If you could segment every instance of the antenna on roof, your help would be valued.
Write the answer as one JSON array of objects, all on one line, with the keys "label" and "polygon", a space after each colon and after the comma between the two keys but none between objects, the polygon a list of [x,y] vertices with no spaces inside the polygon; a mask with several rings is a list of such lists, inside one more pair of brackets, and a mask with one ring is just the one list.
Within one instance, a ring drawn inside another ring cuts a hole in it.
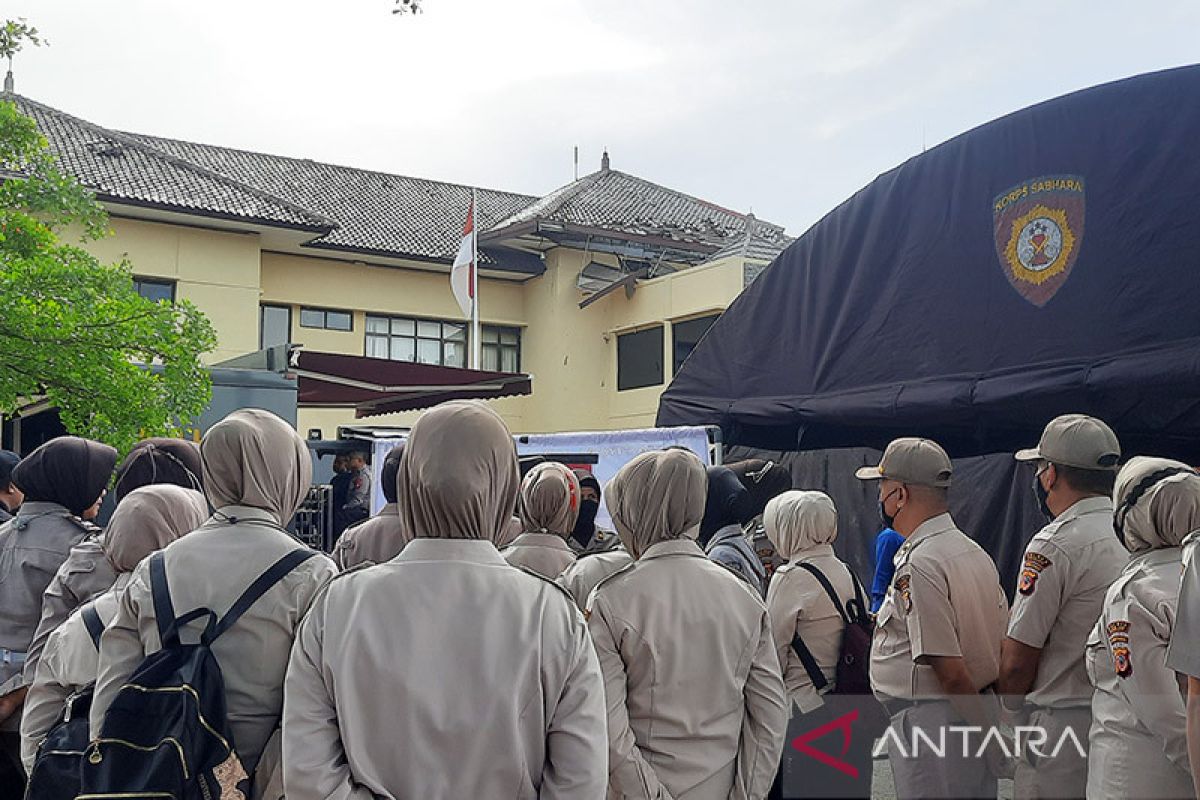
[{"label": "antenna on roof", "polygon": [[610,169],[610,158],[607,149],[605,148],[602,154],[601,165],[601,172],[608,172]]},{"label": "antenna on roof", "polygon": [[579,154],[579,148],[577,144],[574,148],[574,173],[573,180],[578,180]]}]

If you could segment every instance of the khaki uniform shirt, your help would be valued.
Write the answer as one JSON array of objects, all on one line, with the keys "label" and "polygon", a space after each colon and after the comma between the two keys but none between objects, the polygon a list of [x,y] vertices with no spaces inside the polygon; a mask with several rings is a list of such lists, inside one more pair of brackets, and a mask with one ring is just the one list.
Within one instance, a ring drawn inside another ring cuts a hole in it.
[{"label": "khaki uniform shirt", "polygon": [[1193,797],[1186,738],[1186,711],[1174,670],[1167,665],[1167,649],[1174,636],[1182,552],[1180,548],[1166,548],[1135,555],[1108,591],[1101,615],[1087,642],[1086,669],[1096,689],[1092,702],[1093,723],[1090,739],[1088,797]]},{"label": "khaki uniform shirt", "polygon": [[709,560],[693,539],[679,539],[651,545],[636,563],[609,577],[596,588],[589,602],[589,626],[604,675],[609,727],[609,797],[721,800],[764,797],[771,786],[781,755],[787,723],[786,696],[766,608],[753,589],[727,570]]},{"label": "khaki uniform shirt", "polygon": [[395,560],[339,576],[318,598],[299,631],[287,676],[283,736],[284,781],[287,800],[403,798],[550,798],[597,800],[603,796],[606,776],[604,699],[600,672],[582,616],[559,586],[507,565],[489,541],[416,538]]},{"label": "khaki uniform shirt", "polygon": [[1084,647],[1103,606],[1105,593],[1128,561],[1129,554],[1116,538],[1113,526],[1113,505],[1109,498],[1087,498],[1076,503],[1039,532],[1027,546],[1009,621],[1008,637],[1042,651],[1035,682],[1026,699],[1033,704],[1046,707],[1090,706],[1092,690],[1084,665]]},{"label": "khaki uniform shirt", "polygon": [[1196,558],[1200,551],[1200,536],[1192,535],[1183,542],[1183,565],[1177,616],[1167,658],[1167,665],[1182,675],[1200,678],[1200,561]]},{"label": "khaki uniform shirt", "polygon": [[90,604],[106,627],[116,613],[118,593],[128,584],[131,575],[127,573],[119,577],[108,592],[83,605],[48,636],[34,678],[26,698],[21,725],[21,742],[22,758],[27,772],[32,769],[38,747],[49,731],[58,722],[69,696],[96,680],[99,660],[99,653],[80,612]]},{"label": "khaki uniform shirt", "polygon": [[[70,514],[66,508],[53,503],[31,501],[24,504],[16,517],[0,527],[0,697],[29,684],[23,676],[24,658],[29,650],[42,615],[43,594],[75,545],[95,527]],[[4,730],[16,730],[19,723],[15,715],[4,724]]]},{"label": "khaki uniform shirt", "polygon": [[39,659],[51,633],[67,620],[73,611],[85,603],[106,592],[113,584],[117,576],[104,551],[102,535],[97,528],[74,546],[48,586],[43,596],[41,619],[31,645],[25,667],[25,681],[31,683],[34,679]]},{"label": "khaki uniform shirt", "polygon": [[[283,705],[283,680],[296,628],[317,592],[337,572],[332,560],[322,555],[302,563],[268,591],[211,647],[224,677],[228,719],[239,755],[247,771],[252,773],[265,743],[278,724]],[[275,526],[268,512],[248,507],[228,506],[221,513],[240,519],[233,525],[215,516],[194,532],[175,541],[162,550],[170,593],[176,614],[181,616],[196,608],[208,608],[222,617],[241,594],[282,556],[304,546]],[[135,570],[128,586],[119,596],[117,612],[102,637],[98,680],[90,716],[92,738],[99,736],[104,715],[117,692],[147,656],[161,649],[147,558]],[[207,619],[199,619],[180,630],[183,643],[198,641]]]},{"label": "khaki uniform shirt", "polygon": [[397,503],[389,503],[383,507],[377,515],[347,529],[338,540],[331,555],[341,570],[347,570],[365,563],[383,563],[392,559],[403,549],[405,539],[402,532]]},{"label": "khaki uniform shirt", "polygon": [[871,676],[874,692],[883,699],[937,699],[945,696],[932,667],[920,660],[928,656],[962,657],[976,688],[982,690],[998,679],[1000,646],[1006,630],[1008,607],[993,560],[981,547],[956,528],[949,514],[943,514],[920,525],[897,551],[894,562],[896,568],[892,584],[879,611],[871,655]]},{"label": "khaki uniform shirt", "polygon": [[[801,713],[809,713],[822,705],[822,701],[792,644],[798,634],[817,663],[829,684],[826,691],[832,688],[844,630],[843,618],[816,577],[795,563],[790,562],[777,569],[768,590],[767,603],[775,644],[779,657],[789,698]],[[812,564],[828,578],[843,606],[856,596],[854,584],[847,566],[837,558],[831,545],[823,544],[799,554],[796,561]]]},{"label": "khaki uniform shirt", "polygon": [[606,530],[596,527],[586,547],[581,547],[576,539],[572,537],[568,540],[568,545],[580,558],[595,554],[608,552],[622,546],[619,536],[615,532]]},{"label": "khaki uniform shirt", "polygon": [[633,563],[633,559],[622,546],[605,552],[594,554],[577,560],[566,568],[557,580],[574,597],[579,608],[585,610],[590,596],[595,587],[606,578]]},{"label": "khaki uniform shirt", "polygon": [[576,561],[576,555],[563,538],[557,534],[527,532],[521,534],[509,545],[500,552],[509,564],[529,569],[550,580],[556,580],[564,570]]}]

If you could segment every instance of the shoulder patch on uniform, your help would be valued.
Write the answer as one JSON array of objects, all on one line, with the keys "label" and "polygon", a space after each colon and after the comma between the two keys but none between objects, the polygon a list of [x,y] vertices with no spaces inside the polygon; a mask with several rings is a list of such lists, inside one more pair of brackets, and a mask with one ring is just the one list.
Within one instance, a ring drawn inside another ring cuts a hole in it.
[{"label": "shoulder patch on uniform", "polygon": [[1110,622],[1106,627],[1116,673],[1121,678],[1127,678],[1131,676],[1133,671],[1132,658],[1130,647],[1129,632],[1132,623],[1122,620]]},{"label": "shoulder patch on uniform", "polygon": [[1024,557],[1024,562],[1018,587],[1020,594],[1027,596],[1034,594],[1037,580],[1042,571],[1052,566],[1052,561],[1042,553],[1034,552],[1027,552]]},{"label": "shoulder patch on uniform", "polygon": [[893,587],[894,591],[899,593],[904,609],[906,613],[910,612],[912,606],[910,585],[911,581],[910,575],[905,575],[897,576],[894,582]]}]

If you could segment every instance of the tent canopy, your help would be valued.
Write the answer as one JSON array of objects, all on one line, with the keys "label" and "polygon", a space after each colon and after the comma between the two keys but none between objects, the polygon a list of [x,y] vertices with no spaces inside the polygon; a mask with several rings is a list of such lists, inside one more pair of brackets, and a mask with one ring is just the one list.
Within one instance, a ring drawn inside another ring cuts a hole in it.
[{"label": "tent canopy", "polygon": [[659,425],[721,424],[728,442],[773,450],[802,450],[857,446],[881,447],[894,436],[920,434],[940,440],[957,456],[1016,450],[1036,442],[1044,423],[1060,413],[1085,412],[1104,418],[1117,429],[1127,453],[1143,450],[1200,460],[1200,103],[1200,65],[1135,77],[1081,91],[1000,118],[925,152],[880,177],[822,219],[787,249],[730,307],[695,349],[661,399]]}]

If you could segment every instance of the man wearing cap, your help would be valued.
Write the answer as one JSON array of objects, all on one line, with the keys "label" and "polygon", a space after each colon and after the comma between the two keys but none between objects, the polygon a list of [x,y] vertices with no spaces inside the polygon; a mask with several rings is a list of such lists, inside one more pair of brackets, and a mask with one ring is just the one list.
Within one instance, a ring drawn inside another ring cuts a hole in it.
[{"label": "man wearing cap", "polygon": [[[998,715],[990,691],[998,675],[1001,642],[1007,619],[1007,604],[992,557],[957,528],[948,511],[947,496],[952,474],[951,460],[940,446],[928,439],[902,438],[890,443],[878,466],[858,469],[857,478],[878,481],[881,518],[905,539],[895,557],[895,576],[878,614],[871,655],[872,688],[892,716],[892,726],[885,736],[898,798],[995,797],[1004,754],[993,736],[985,748],[983,731],[991,731]],[[963,726],[973,726],[981,732],[966,734]]]},{"label": "man wearing cap", "polygon": [[[1093,689],[1087,676],[1084,655],[1088,635],[1100,615],[1108,589],[1129,559],[1114,532],[1111,495],[1121,450],[1116,435],[1103,421],[1079,413],[1055,418],[1046,427],[1037,448],[1017,452],[1016,460],[1037,465],[1033,488],[1043,513],[1053,520],[1031,539],[1025,553],[1002,650],[999,689],[1006,712],[1014,723],[1043,731],[1052,747],[1018,753],[1014,779],[1015,798],[1082,798],[1087,787],[1087,763],[1079,751],[1087,748]],[[1080,746],[1057,747],[1069,731]]]}]

